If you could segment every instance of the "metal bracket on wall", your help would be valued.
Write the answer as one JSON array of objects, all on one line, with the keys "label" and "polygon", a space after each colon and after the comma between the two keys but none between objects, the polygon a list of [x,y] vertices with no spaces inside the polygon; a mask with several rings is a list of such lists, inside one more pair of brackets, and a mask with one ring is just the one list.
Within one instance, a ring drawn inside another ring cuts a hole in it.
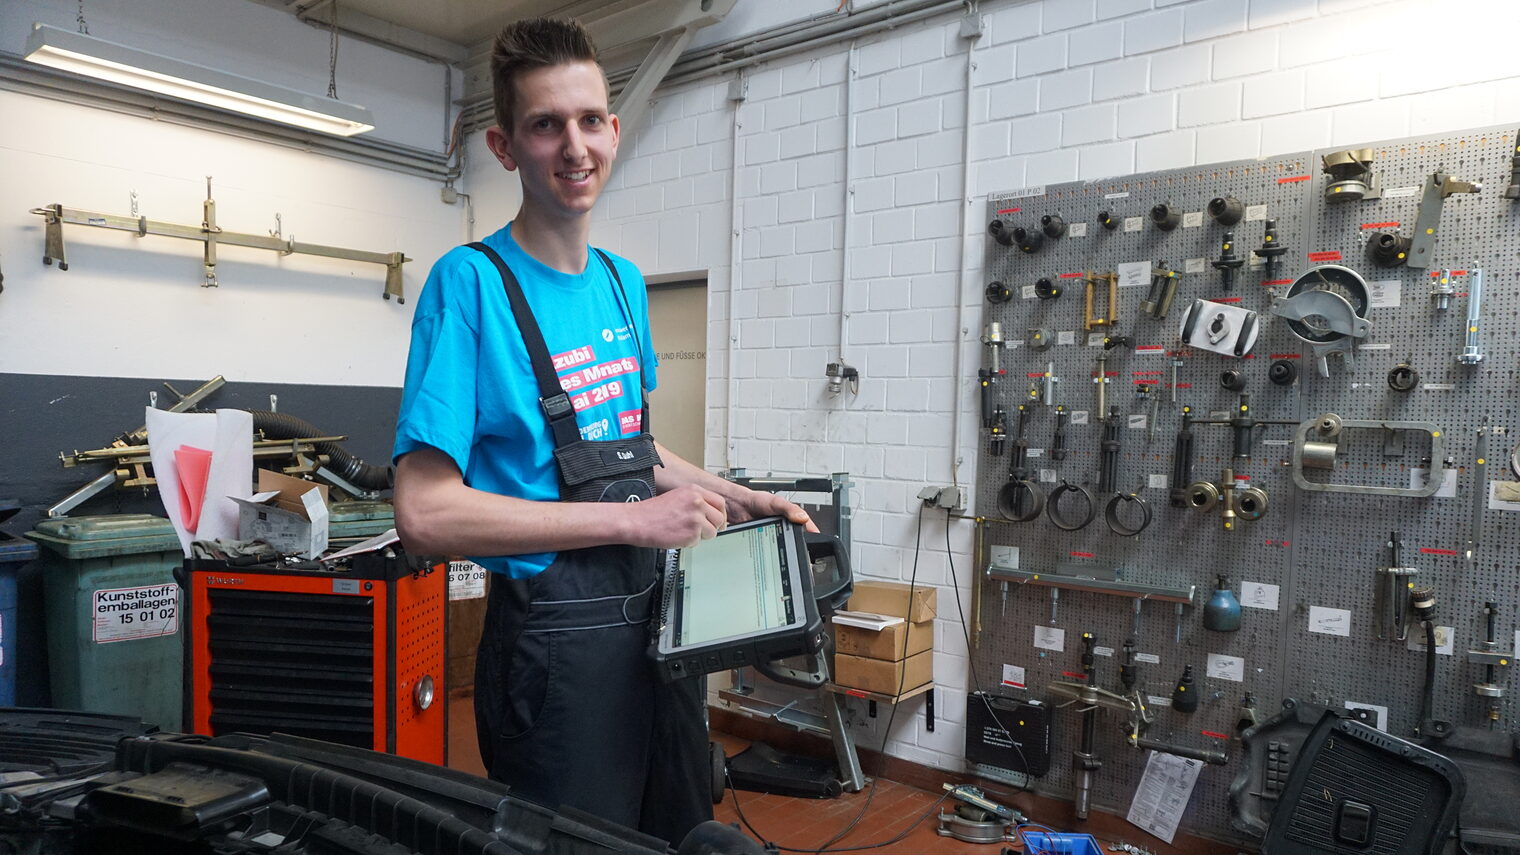
[{"label": "metal bracket on wall", "polygon": [[1004,581],[1075,590],[1188,605],[1193,605],[1196,590],[1196,585],[1163,586],[1130,582],[1119,579],[1104,579],[1016,569],[990,564],[986,572],[987,578],[996,581]]},{"label": "metal bracket on wall", "polygon": [[206,286],[215,286],[216,245],[221,244],[273,251],[286,255],[295,254],[310,255],[385,265],[387,269],[383,298],[388,300],[395,296],[399,304],[405,302],[402,280],[402,264],[411,260],[399,252],[381,253],[299,242],[266,235],[222,231],[214,222],[214,200],[209,197],[209,184],[202,225],[188,225],[152,220],[142,216],[131,217],[70,208],[57,204],[31,209],[30,213],[45,217],[45,235],[44,264],[51,265],[56,259],[60,270],[68,270],[62,231],[63,224],[77,225],[133,232],[140,237],[151,235],[202,241],[205,245]]}]

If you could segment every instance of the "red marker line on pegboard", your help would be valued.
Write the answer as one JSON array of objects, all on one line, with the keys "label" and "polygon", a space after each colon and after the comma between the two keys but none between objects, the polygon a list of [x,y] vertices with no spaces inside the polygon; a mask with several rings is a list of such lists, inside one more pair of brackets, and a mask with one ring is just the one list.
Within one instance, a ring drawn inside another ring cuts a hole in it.
[{"label": "red marker line on pegboard", "polygon": [[1306,253],[1308,260],[1314,262],[1319,262],[1338,261],[1342,260],[1342,254],[1338,251],[1322,251]]},{"label": "red marker line on pegboard", "polygon": [[1213,302],[1222,303],[1237,303],[1241,302],[1241,297],[1236,296],[1234,297],[1220,297],[1211,299]]},{"label": "red marker line on pegboard", "polygon": [[1205,730],[1201,730],[1200,733],[1205,736],[1208,737],[1221,740],[1226,740],[1229,738],[1226,734]]},{"label": "red marker line on pegboard", "polygon": [[1095,554],[1084,552],[1076,552],[1074,551],[1069,553],[1069,557],[1082,558],[1089,558],[1087,559],[1095,558]]},{"label": "red marker line on pegboard", "polygon": [[1022,208],[1018,207],[999,209],[996,213],[1000,215],[1005,214],[1020,212]]},{"label": "red marker line on pegboard", "polygon": [[1308,180],[1312,177],[1306,173],[1305,175],[1291,176],[1278,179],[1279,185],[1290,183],[1295,183]]},{"label": "red marker line on pegboard", "polygon": [[[1465,275],[1470,271],[1464,270],[1451,270],[1449,275],[1456,276]],[[1440,271],[1433,271],[1428,275],[1432,278],[1440,277]]]},{"label": "red marker line on pegboard", "polygon": [[1447,556],[1459,556],[1458,551],[1454,550],[1423,547],[1418,550],[1423,554]]},{"label": "red marker line on pegboard", "polygon": [[1261,285],[1266,286],[1271,286],[1288,285],[1292,283],[1293,279],[1279,279],[1277,280],[1266,280],[1261,282]]},{"label": "red marker line on pegboard", "polygon": [[1398,222],[1379,222],[1377,223],[1364,223],[1359,226],[1359,229],[1363,230],[1370,229],[1396,228],[1402,225]]},{"label": "red marker line on pegboard", "polygon": [[1058,278],[1063,279],[1082,278],[1085,274],[1081,272],[1075,272],[1071,273],[1066,273],[1058,274]]},{"label": "red marker line on pegboard", "polygon": [[1281,354],[1270,354],[1268,358],[1275,359],[1297,359],[1301,358],[1301,355],[1297,353],[1285,353]]},{"label": "red marker line on pegboard", "polygon": [[1078,672],[1062,671],[1063,676],[1074,679],[1083,680],[1087,680],[1086,675]]}]

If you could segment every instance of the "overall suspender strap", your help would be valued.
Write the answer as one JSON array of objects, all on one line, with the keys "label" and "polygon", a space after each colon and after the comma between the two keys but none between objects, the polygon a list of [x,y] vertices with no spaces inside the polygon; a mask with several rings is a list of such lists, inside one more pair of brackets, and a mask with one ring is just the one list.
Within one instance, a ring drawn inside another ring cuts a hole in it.
[{"label": "overall suspender strap", "polygon": [[635,348],[639,358],[641,386],[641,432],[651,431],[648,397],[649,387],[647,376],[647,365],[638,332],[634,323],[631,309],[619,275],[609,256],[602,249],[592,247],[611,274],[613,278],[633,335]]},{"label": "overall suspender strap", "polygon": [[557,447],[564,448],[581,439],[572,402],[561,386],[541,330],[516,277],[497,252],[484,243],[476,242],[467,245],[484,254],[497,268],[524,342],[540,392],[540,404],[547,419]]}]

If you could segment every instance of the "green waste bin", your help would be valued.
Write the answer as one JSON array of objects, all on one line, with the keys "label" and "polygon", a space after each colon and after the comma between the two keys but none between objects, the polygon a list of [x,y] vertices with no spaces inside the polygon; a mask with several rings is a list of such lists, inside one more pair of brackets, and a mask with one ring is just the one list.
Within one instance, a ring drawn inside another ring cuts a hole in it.
[{"label": "green waste bin", "polygon": [[182,730],[182,686],[181,591],[172,574],[183,561],[182,546],[168,519],[139,514],[47,519],[26,535],[41,547],[40,565],[43,576],[52,697],[54,707],[136,716],[167,731]]}]

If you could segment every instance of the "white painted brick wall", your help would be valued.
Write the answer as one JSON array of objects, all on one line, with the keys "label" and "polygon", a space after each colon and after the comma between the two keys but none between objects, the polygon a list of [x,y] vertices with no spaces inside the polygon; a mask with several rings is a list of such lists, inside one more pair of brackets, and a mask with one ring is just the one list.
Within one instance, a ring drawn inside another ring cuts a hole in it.
[{"label": "white painted brick wall", "polygon": [[[1509,6],[1483,14],[1437,0],[984,0],[986,33],[975,49],[969,127],[973,197],[962,235],[962,135],[967,129],[964,44],[957,38],[958,12],[861,40],[855,78],[847,83],[848,45],[826,47],[751,70],[749,97],[741,106],[737,174],[742,261],[730,272],[733,105],[726,101],[727,79],[700,81],[658,93],[657,124],[629,139],[598,215],[593,240],[637,260],[649,272],[709,269],[709,462],[785,474],[849,471],[856,477],[855,560],[861,577],[905,580],[911,572],[919,487],[950,481],[952,417],[959,405],[963,482],[975,471],[976,394],[967,376],[978,366],[983,247],[981,205],[987,191],[1188,166],[1520,120],[1520,71],[1498,46],[1520,23]],[[936,624],[936,683],[942,687],[937,733],[929,734],[911,720],[920,707],[904,705],[887,750],[894,755],[958,771],[964,711],[956,691],[971,685],[960,629],[948,604]],[[941,603],[954,604],[954,588],[943,553],[944,519],[926,516],[919,581],[941,587]],[[1454,61],[1450,52],[1420,49],[1434,20],[1483,44],[1480,61]],[[842,356],[863,371],[859,396],[830,397],[824,389],[823,365]],[[951,529],[961,596],[969,599],[970,528],[956,522]],[[730,277],[738,284],[731,301],[739,337],[730,368],[726,356]],[[840,307],[846,218],[850,259],[842,353]],[[845,130],[851,121],[856,135],[846,187]],[[735,380],[732,436],[725,436],[730,374]],[[964,334],[959,316],[962,263],[967,268]]]},{"label": "white painted brick wall", "polygon": [[1178,124],[1183,128],[1231,121],[1240,117],[1241,103],[1241,83],[1224,83],[1190,89],[1179,94],[1178,102]]}]

